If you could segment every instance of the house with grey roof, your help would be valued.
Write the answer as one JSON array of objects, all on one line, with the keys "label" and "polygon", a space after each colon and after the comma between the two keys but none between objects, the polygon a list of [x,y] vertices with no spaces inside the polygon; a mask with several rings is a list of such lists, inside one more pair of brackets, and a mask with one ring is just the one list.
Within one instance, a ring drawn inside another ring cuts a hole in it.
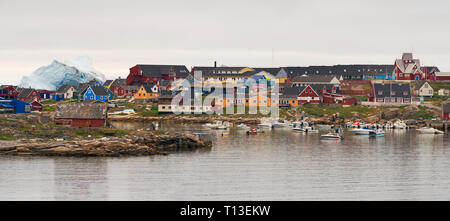
[{"label": "house with grey roof", "polygon": [[98,101],[107,102],[110,98],[111,95],[108,93],[107,89],[102,86],[89,86],[83,95],[83,100],[86,101]]},{"label": "house with grey roof", "polygon": [[162,79],[169,80],[183,79],[187,77],[190,73],[188,69],[187,69],[185,65],[153,65],[139,64],[129,69],[131,73],[127,76],[126,83],[128,85],[140,85],[150,83],[155,83]]},{"label": "house with grey roof", "polygon": [[373,96],[369,97],[369,101],[380,104],[408,104],[412,103],[411,88],[409,84],[405,83],[404,84],[398,83],[374,83],[373,86]]},{"label": "house with grey roof", "polygon": [[304,86],[318,84],[328,84],[338,86],[340,85],[340,81],[339,80],[336,76],[332,75],[312,75],[308,76],[297,76],[292,79],[291,83],[295,86]]},{"label": "house with grey roof", "polygon": [[434,90],[431,86],[427,81],[419,81],[414,87],[414,95],[422,97],[432,97],[434,94]]},{"label": "house with grey roof", "polygon": [[76,88],[74,86],[70,85],[64,85],[59,88],[58,89],[55,94],[58,95],[62,95],[64,99],[72,99],[74,95],[74,92],[76,92]]},{"label": "house with grey roof", "polygon": [[107,118],[107,105],[104,103],[99,103],[88,101],[83,102],[69,103],[57,103],[55,111],[55,123],[57,124],[70,125],[76,127],[99,127],[104,126]]}]

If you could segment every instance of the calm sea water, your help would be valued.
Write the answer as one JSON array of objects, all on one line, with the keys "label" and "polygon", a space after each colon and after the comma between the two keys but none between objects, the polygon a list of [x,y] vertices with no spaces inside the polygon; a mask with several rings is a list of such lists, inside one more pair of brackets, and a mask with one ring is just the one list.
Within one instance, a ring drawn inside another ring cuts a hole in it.
[{"label": "calm sea water", "polygon": [[[243,131],[233,131],[222,136],[222,132],[215,132],[214,148],[207,151],[184,152],[163,156],[108,158],[34,157],[0,156],[0,200],[450,200],[450,135],[420,135],[413,131],[400,131],[388,132],[386,137],[373,139],[363,136],[351,136],[349,133],[343,141],[320,140],[317,134],[306,135],[286,129],[276,129],[259,135],[247,137]],[[173,127],[177,130],[190,130],[197,127],[188,125]],[[122,125],[131,128],[137,125]]]}]

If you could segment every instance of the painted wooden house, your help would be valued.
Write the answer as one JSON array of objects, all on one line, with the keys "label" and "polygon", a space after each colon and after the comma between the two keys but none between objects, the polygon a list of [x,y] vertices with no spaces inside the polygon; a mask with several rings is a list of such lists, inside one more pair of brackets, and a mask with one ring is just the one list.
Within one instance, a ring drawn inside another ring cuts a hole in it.
[{"label": "painted wooden house", "polygon": [[450,81],[450,72],[436,72],[435,75],[435,79],[433,80],[438,81]]},{"label": "painted wooden house", "polygon": [[0,88],[0,97],[7,99],[13,99],[17,98],[20,92],[14,86],[10,85],[1,85]]},{"label": "painted wooden house", "polygon": [[292,79],[291,83],[295,86],[304,86],[318,84],[328,84],[338,86],[340,85],[340,81],[336,76],[330,75],[312,75],[310,76],[297,76]]},{"label": "painted wooden house", "polygon": [[107,117],[107,106],[105,103],[85,102],[79,102],[75,103],[61,103],[57,104],[55,112],[55,123],[63,125],[70,125],[74,127],[100,127],[105,125]]},{"label": "painted wooden house", "polygon": [[145,85],[141,85],[138,91],[134,94],[134,98],[137,100],[149,100],[158,98],[159,94],[158,84],[146,84]]},{"label": "painted wooden house", "polygon": [[88,101],[99,101],[106,102],[109,100],[110,96],[110,95],[104,87],[100,86],[89,86],[86,90],[86,91],[83,95],[83,100]]},{"label": "painted wooden house", "polygon": [[190,71],[183,65],[149,65],[139,64],[129,69],[131,70],[127,77],[126,82],[127,85],[138,85],[152,83],[157,83],[160,79],[171,80],[182,79],[187,77]]},{"label": "painted wooden house", "polygon": [[307,85],[301,93],[299,94],[298,99],[299,103],[302,104],[308,103],[317,104],[321,103],[321,96],[319,92],[314,89],[311,85]]},{"label": "painted wooden house", "polygon": [[372,96],[369,97],[369,101],[372,102],[382,104],[408,104],[412,103],[411,86],[408,84],[392,83],[388,84],[376,83],[373,86],[374,91]]},{"label": "painted wooden house", "polygon": [[442,109],[442,119],[446,120],[450,120],[450,102],[446,102],[448,103],[444,103]]},{"label": "painted wooden house", "polygon": [[126,85],[126,79],[121,79],[120,77],[116,79],[110,84],[109,88],[113,93],[115,96],[119,97],[119,88]]},{"label": "painted wooden house", "polygon": [[42,100],[38,92],[34,89],[29,88],[27,89],[23,89],[18,96],[17,99],[25,102],[30,103],[34,101],[42,102],[40,101]]},{"label": "painted wooden house", "polygon": [[435,80],[435,74],[439,71],[437,67],[422,67],[419,59],[414,59],[413,54],[411,53],[403,53],[402,58],[395,61],[394,66],[394,70],[395,80],[415,81],[424,80]]},{"label": "painted wooden house", "polygon": [[414,88],[414,95],[424,97],[432,97],[434,94],[434,90],[429,83],[425,81],[420,81]]},{"label": "painted wooden house", "polygon": [[64,85],[59,88],[58,89],[55,94],[59,95],[63,97],[63,99],[72,99],[74,96],[75,91],[76,93],[76,88],[74,86],[70,85]]},{"label": "painted wooden house", "polygon": [[30,103],[31,107],[31,111],[36,111],[41,112],[43,108],[43,106],[40,102],[36,101],[34,101]]},{"label": "painted wooden house", "polygon": [[117,88],[117,96],[120,97],[125,97],[127,98],[132,97],[138,92],[139,88],[139,86],[135,85],[122,85]]},{"label": "painted wooden house", "polygon": [[45,90],[39,90],[38,92],[40,96],[43,100],[47,99],[51,99],[53,94],[55,94],[55,91]]}]

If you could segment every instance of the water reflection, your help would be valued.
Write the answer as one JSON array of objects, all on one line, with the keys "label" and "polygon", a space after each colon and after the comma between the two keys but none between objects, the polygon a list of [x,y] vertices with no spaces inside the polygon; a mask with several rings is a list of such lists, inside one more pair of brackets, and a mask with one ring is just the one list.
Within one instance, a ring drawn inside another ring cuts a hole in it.
[{"label": "water reflection", "polygon": [[247,136],[244,130],[231,130],[222,136],[223,131],[206,130],[198,125],[184,125],[173,127],[161,125],[174,131],[201,131],[210,133],[215,137],[214,146],[211,150],[205,151],[180,152],[165,156],[110,158],[64,158],[0,156],[0,200],[48,199],[65,200],[310,200],[450,200],[450,174],[448,170],[450,164],[449,135],[432,135],[418,134],[414,131],[388,131],[385,137],[370,138],[366,136],[355,136],[346,131],[344,140],[321,140],[319,134],[305,134],[286,129],[267,130],[264,134]]}]

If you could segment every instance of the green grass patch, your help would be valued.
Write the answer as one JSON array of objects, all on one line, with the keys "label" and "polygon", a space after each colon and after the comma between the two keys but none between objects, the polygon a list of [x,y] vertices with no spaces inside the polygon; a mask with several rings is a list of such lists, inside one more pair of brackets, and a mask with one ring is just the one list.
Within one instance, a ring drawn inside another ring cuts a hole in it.
[{"label": "green grass patch", "polygon": [[56,106],[43,105],[42,113],[43,112],[55,112],[56,108]]},{"label": "green grass patch", "polygon": [[16,140],[16,139],[13,134],[9,133],[0,133],[0,140],[7,141],[9,141]]},{"label": "green grass patch", "polygon": [[326,115],[329,116],[340,113],[339,114],[340,117],[346,118],[354,116],[362,117],[366,117],[370,115],[375,114],[377,113],[377,109],[359,105],[357,106],[344,107],[338,106],[325,107],[309,105],[305,105],[298,108],[299,112],[303,112],[307,115],[318,117],[322,117]]}]

